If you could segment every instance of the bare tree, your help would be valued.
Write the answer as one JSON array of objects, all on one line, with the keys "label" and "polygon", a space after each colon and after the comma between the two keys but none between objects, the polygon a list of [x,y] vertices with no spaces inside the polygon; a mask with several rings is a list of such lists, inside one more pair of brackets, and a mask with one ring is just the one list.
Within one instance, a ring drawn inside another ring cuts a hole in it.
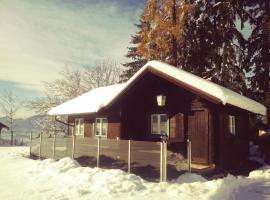
[{"label": "bare tree", "polygon": [[81,79],[82,79],[82,74],[81,70],[76,69],[72,69],[66,66],[63,70],[59,72],[60,78],[51,82],[44,82],[44,96],[33,100],[27,103],[27,107],[36,112],[36,114],[42,115],[44,116],[31,122],[34,126],[34,127],[45,133],[50,133],[56,129],[59,130],[65,131],[64,127],[61,124],[55,125],[55,121],[53,117],[48,117],[47,112],[53,107],[62,103],[67,100],[78,96],[84,92]]},{"label": "bare tree", "polygon": [[50,97],[50,100],[54,101],[55,100],[59,101],[64,101],[77,96],[86,91],[83,90],[82,83],[82,71],[78,69],[70,69],[72,68],[66,66],[63,70],[59,72],[60,78],[54,81],[50,82],[46,82],[44,83],[45,91],[44,91],[46,98]]},{"label": "bare tree", "polygon": [[[67,67],[58,74],[60,74],[60,78],[54,81],[44,83],[45,90],[44,91],[44,96],[28,102],[28,107],[36,112],[37,114],[44,115],[44,117],[31,123],[35,124],[35,127],[44,132],[50,132],[54,129],[63,130],[63,126],[58,123],[54,127],[55,122],[54,119],[46,116],[47,112],[53,107],[78,96],[85,92],[95,88],[114,84],[119,82],[119,78],[121,73],[121,69],[117,63],[117,62],[109,60],[102,60],[93,65],[89,65],[85,66],[81,70],[77,69],[72,69]],[[62,120],[64,121],[67,119],[62,116]]]},{"label": "bare tree", "polygon": [[83,81],[84,88],[87,90],[99,87],[111,85],[115,84],[120,82],[120,77],[122,70],[120,66],[116,61],[108,60],[102,60],[98,62],[97,61],[94,65],[90,65],[84,66]]},{"label": "bare tree", "polygon": [[6,90],[0,97],[0,103],[1,109],[4,113],[8,123],[9,129],[11,136],[11,145],[13,145],[13,136],[15,128],[15,125],[14,120],[16,116],[16,114],[19,109],[20,102],[17,96],[10,90]]}]

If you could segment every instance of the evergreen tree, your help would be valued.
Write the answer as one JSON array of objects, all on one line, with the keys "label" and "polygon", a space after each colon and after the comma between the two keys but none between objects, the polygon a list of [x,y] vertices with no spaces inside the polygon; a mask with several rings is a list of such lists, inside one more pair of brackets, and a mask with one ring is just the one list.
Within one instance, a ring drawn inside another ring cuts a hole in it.
[{"label": "evergreen tree", "polygon": [[138,45],[141,41],[142,21],[140,21],[140,24],[136,25],[139,29],[139,30],[136,34],[132,36],[131,40],[131,44],[133,44],[133,46],[132,47],[128,47],[128,52],[126,55],[127,59],[128,58],[132,60],[129,62],[124,63],[123,65],[126,69],[123,72],[120,77],[120,82],[125,82],[133,75],[145,64],[146,64],[147,60],[142,56],[137,53],[137,47]]},{"label": "evergreen tree", "polygon": [[[238,92],[245,94],[247,93],[246,79],[247,69],[256,75],[251,79],[252,87],[265,88],[261,91],[269,91],[269,59],[269,27],[269,18],[261,16],[260,10],[263,8],[265,13],[269,12],[269,2],[266,0],[260,0],[261,9],[253,5],[255,1],[233,0],[214,0],[210,1],[204,0],[148,0],[145,10],[141,18],[141,24],[138,26],[140,30],[132,39],[134,46],[130,48],[127,57],[132,58],[132,62],[123,64],[128,68],[125,73],[126,80],[130,77],[148,60],[156,59],[184,69],[204,78],[210,79],[219,84],[230,88]],[[254,23],[258,21],[250,39],[248,44],[241,31],[244,27],[245,22]],[[249,58],[249,62],[245,62],[245,57]],[[251,7],[256,10],[250,12]],[[258,51],[263,52],[258,54]]]},{"label": "evergreen tree", "polygon": [[210,4],[206,1],[198,1],[193,4],[191,12],[189,12],[184,25],[182,37],[183,37],[182,41],[178,45],[178,66],[184,69],[202,77],[208,77],[206,73],[208,69],[212,69],[212,61],[214,57],[213,51],[212,51],[215,47],[215,42],[213,36],[213,27],[211,19],[210,21],[209,13],[207,13],[210,8]]},{"label": "evergreen tree", "polygon": [[188,18],[187,25],[187,33],[181,50],[183,60],[186,54],[185,50],[188,46],[189,52],[187,58],[182,65],[186,69],[205,78],[210,79],[219,84],[230,88],[236,91],[246,93],[245,72],[243,66],[243,57],[245,53],[245,46],[246,42],[240,30],[237,29],[236,24],[237,20],[244,24],[248,17],[244,11],[244,6],[240,0],[236,1],[232,0],[216,1],[203,1],[197,1],[195,12]]},{"label": "evergreen tree", "polygon": [[258,100],[262,102],[270,96],[270,0],[260,0],[255,2],[251,1],[249,10],[252,17],[251,21],[253,28],[251,35],[249,38],[248,49],[248,54],[247,58],[248,64],[247,63],[248,70],[251,75],[250,82],[251,80],[251,90],[253,96]]}]

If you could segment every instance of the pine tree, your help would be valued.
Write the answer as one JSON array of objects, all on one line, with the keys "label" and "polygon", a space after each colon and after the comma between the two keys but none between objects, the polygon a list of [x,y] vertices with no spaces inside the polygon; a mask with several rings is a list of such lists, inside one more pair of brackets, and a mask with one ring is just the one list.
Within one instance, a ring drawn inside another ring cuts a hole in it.
[{"label": "pine tree", "polygon": [[[132,57],[138,56],[145,61],[154,59],[162,61],[184,69],[202,77],[213,80],[219,84],[223,85],[237,91],[246,92],[245,72],[243,68],[243,58],[245,54],[245,48],[246,42],[241,33],[236,27],[236,20],[240,21],[242,26],[247,19],[247,16],[244,10],[245,5],[243,0],[223,0],[225,1],[215,0],[211,1],[201,0],[194,1],[190,0],[148,0],[145,11],[141,19],[140,32],[134,37],[132,42],[137,41],[135,47],[129,49],[128,56],[132,55]],[[129,63],[125,65],[131,67],[126,71],[129,77],[139,69],[140,65],[132,66]]]},{"label": "pine tree", "polygon": [[[156,7],[157,3],[156,0],[148,0],[146,6],[145,10],[143,14],[140,19],[140,24],[136,25],[139,30],[136,34],[132,36],[131,41],[132,47],[128,47],[128,52],[126,55],[127,59],[128,58],[132,60],[129,62],[124,63],[123,66],[127,68],[124,70],[121,76],[121,81],[119,82],[125,82],[141,68],[148,60],[155,59],[154,57],[150,56],[146,56],[138,52],[142,51],[146,51],[148,49],[147,46],[153,44],[147,44],[148,40],[148,36],[151,29],[151,19],[153,19],[156,11]],[[150,51],[149,54],[151,53]]]},{"label": "pine tree", "polygon": [[147,61],[145,58],[137,53],[137,47],[138,45],[141,41],[141,31],[143,22],[141,21],[140,20],[140,24],[136,25],[137,26],[139,30],[136,34],[132,36],[131,40],[131,44],[133,44],[133,46],[132,47],[128,47],[128,52],[126,55],[127,59],[128,58],[132,60],[129,62],[124,63],[123,65],[126,69],[123,72],[120,77],[120,82],[125,82],[139,70]]},{"label": "pine tree", "polygon": [[211,21],[207,12],[210,7],[208,3],[203,1],[197,1],[196,4],[193,4],[191,12],[189,12],[184,25],[182,37],[183,37],[182,41],[178,45],[178,66],[184,69],[202,77],[207,77],[206,74],[208,68],[209,70],[212,66],[213,53],[212,51],[215,46],[213,38],[213,26]]},{"label": "pine tree", "polygon": [[198,0],[192,4],[192,9],[187,15],[183,29],[183,40],[178,45],[178,65],[184,69],[204,78],[211,79],[215,82],[237,91],[246,92],[245,76],[242,59],[245,53],[245,44],[246,42],[241,33],[236,27],[235,23],[237,18],[242,24],[248,19],[244,11],[243,12],[244,5],[241,0],[233,1],[228,0],[224,1],[214,1]]},{"label": "pine tree", "polygon": [[242,25],[247,19],[246,14],[244,11],[244,6],[240,0],[226,0],[224,1],[218,1],[213,4],[209,4],[210,8],[208,14],[209,18],[212,18],[210,25],[211,34],[210,34],[208,39],[212,42],[211,50],[207,53],[212,57],[209,58],[210,64],[211,62],[210,68],[206,68],[206,77],[211,79],[219,84],[227,87],[238,92],[246,93],[245,72],[243,66],[243,57],[245,53],[245,49],[246,41],[243,36],[241,32],[237,29],[236,25],[236,21],[239,20]]},{"label": "pine tree", "polygon": [[262,102],[270,96],[270,0],[260,0],[253,3],[251,0],[251,6],[250,12],[253,20],[252,21],[253,29],[250,37],[249,38],[248,50],[248,54],[247,58],[248,64],[247,63],[249,73],[253,76],[250,77],[252,94],[258,100]]}]

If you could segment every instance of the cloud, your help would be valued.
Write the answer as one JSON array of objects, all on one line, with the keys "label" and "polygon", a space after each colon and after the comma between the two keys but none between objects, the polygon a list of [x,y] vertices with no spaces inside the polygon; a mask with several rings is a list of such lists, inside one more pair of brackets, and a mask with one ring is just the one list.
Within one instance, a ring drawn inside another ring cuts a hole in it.
[{"label": "cloud", "polygon": [[114,59],[121,62],[125,60],[126,48],[129,44],[131,34],[135,33],[136,29],[134,25],[138,20],[142,9],[133,2],[130,8],[127,3],[123,6],[114,1],[88,1],[84,0],[72,1],[50,0],[46,1],[40,0],[1,0],[0,5],[0,80],[13,81],[19,83],[20,87],[24,87],[34,90],[42,90],[42,82],[54,80],[58,77],[58,73],[66,64],[77,67],[94,62],[100,59],[107,58]]}]

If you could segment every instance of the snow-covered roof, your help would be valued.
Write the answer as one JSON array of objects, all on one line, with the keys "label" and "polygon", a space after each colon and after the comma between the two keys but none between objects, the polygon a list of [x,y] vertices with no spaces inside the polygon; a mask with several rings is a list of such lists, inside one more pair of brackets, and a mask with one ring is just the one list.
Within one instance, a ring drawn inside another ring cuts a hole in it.
[{"label": "snow-covered roof", "polygon": [[124,87],[125,84],[119,84],[115,85],[110,86],[97,88],[90,91],[80,96],[66,102],[51,109],[48,113],[50,115],[61,115],[76,114],[93,113],[98,112],[100,108],[104,107],[111,101],[114,96],[118,94],[120,90]]},{"label": "snow-covered roof", "polygon": [[192,90],[205,95],[206,94],[220,101],[224,105],[229,104],[257,114],[266,115],[266,107],[263,105],[251,99],[241,95],[233,91],[212,82],[199,77],[193,74],[180,69],[175,67],[168,64],[163,63],[159,61],[150,61],[144,66],[124,84],[122,84],[105,87],[95,89],[85,94],[67,102],[56,107],[49,111],[50,116],[51,115],[89,113],[98,112],[102,108],[117,100],[117,98],[127,90],[131,84],[135,83],[135,82],[141,75],[147,71],[151,70],[164,75],[168,78],[170,78],[177,82],[181,84],[186,85]]}]

